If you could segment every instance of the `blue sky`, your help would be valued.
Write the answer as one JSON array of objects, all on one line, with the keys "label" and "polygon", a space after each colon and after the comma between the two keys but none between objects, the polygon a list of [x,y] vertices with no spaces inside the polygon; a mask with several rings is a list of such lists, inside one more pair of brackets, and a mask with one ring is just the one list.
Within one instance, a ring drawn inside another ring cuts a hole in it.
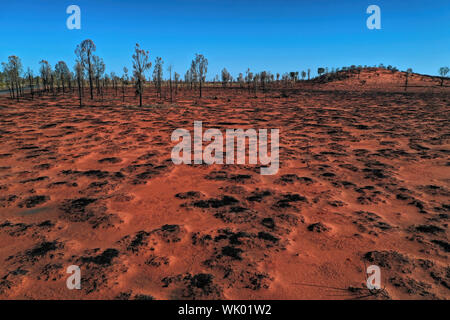
[{"label": "blue sky", "polygon": [[[235,76],[249,67],[254,71],[268,70],[274,73],[311,69],[315,73],[318,67],[339,67],[351,65],[393,65],[403,70],[411,67],[417,73],[436,74],[440,66],[450,65],[450,0],[421,1],[375,0],[317,0],[313,1],[261,0],[250,1],[244,0],[168,0],[164,1],[72,0],[31,0],[11,1],[1,0],[0,23],[0,61],[6,61],[8,56],[13,54],[21,57],[24,66],[29,66],[37,73],[40,59],[47,59],[53,66],[60,60],[66,61],[72,69],[75,60],[74,50],[77,44],[90,37],[97,46],[96,54],[104,59],[107,73],[113,71],[120,75],[124,66],[131,70],[131,56],[137,42],[145,49],[150,51],[151,60],[160,55],[165,62],[164,69],[170,64],[183,76],[195,54],[200,52],[209,59],[208,80],[225,67]],[[68,30],[66,26],[66,7],[76,3],[81,9],[81,30]],[[367,15],[366,8],[374,3],[381,8],[381,30],[369,30],[366,26]]]}]

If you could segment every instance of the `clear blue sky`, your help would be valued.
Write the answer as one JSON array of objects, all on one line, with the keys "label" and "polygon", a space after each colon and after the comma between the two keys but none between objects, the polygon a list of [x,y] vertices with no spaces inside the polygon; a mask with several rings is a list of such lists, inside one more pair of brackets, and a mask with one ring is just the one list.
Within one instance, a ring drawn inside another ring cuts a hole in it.
[{"label": "clear blue sky", "polygon": [[[150,51],[152,62],[156,56],[161,56],[165,62],[164,69],[170,64],[183,76],[196,52],[204,54],[209,59],[208,80],[225,67],[235,76],[249,67],[254,71],[268,70],[273,73],[311,69],[315,72],[319,66],[332,68],[353,65],[393,65],[402,70],[412,67],[415,72],[435,75],[440,66],[450,66],[450,0],[444,0],[369,0],[314,0],[309,1],[263,0],[223,0],[129,1],[107,0],[29,0],[13,1],[1,0],[0,23],[0,61],[6,61],[8,56],[13,54],[21,57],[24,67],[30,66],[37,73],[39,60],[46,59],[54,66],[60,59],[66,61],[72,70],[75,56],[74,51],[77,44],[90,37],[97,46],[96,54],[104,58],[107,73],[114,71],[120,75],[124,65],[131,69],[131,56],[136,42],[140,43],[143,48]],[[67,30],[66,25],[66,7],[76,3],[81,9],[81,30]],[[366,26],[366,9],[371,3],[381,7],[381,30],[368,30]]]}]

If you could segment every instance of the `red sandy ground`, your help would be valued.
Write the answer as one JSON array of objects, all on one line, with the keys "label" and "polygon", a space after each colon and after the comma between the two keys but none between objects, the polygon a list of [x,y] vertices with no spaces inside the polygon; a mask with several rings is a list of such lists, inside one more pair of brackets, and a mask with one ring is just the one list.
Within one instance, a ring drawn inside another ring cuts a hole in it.
[{"label": "red sandy ground", "polygon": [[[18,103],[0,96],[0,299],[359,299],[449,299],[450,281],[448,229],[450,165],[449,154],[449,90],[415,74],[407,94],[402,93],[403,77],[379,70],[361,74],[358,80],[354,78],[321,85],[296,85],[295,90],[271,91],[255,99],[244,90],[207,89],[200,101],[192,91],[180,91],[173,104],[159,102],[151,88],[147,89],[144,108],[135,107],[137,101],[129,89],[125,104],[110,92],[104,102],[86,100],[87,107],[77,108],[76,96],[47,96]],[[246,165],[174,165],[170,159],[172,131],[177,128],[193,130],[193,120],[202,120],[205,128],[280,128],[280,170],[275,176],[260,176],[258,166]],[[383,294],[370,294],[365,287],[365,266],[376,264],[381,268]],[[81,266],[82,290],[68,290],[66,268],[72,264]]]}]

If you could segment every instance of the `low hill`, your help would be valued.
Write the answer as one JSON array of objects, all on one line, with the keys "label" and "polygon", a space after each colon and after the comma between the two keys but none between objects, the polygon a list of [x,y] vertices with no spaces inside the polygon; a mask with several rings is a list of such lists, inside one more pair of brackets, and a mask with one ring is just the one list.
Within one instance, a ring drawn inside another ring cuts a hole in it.
[{"label": "low hill", "polygon": [[[404,89],[407,77],[407,73],[402,71],[371,67],[371,68],[354,69],[342,70],[337,72],[324,74],[312,80],[315,83],[323,84],[326,88],[334,89],[341,88],[375,88],[398,89]],[[441,87],[441,77],[426,75],[415,73],[410,73],[408,76],[408,87],[411,88],[431,89]],[[443,90],[447,90],[449,85],[448,77],[444,82]]]}]

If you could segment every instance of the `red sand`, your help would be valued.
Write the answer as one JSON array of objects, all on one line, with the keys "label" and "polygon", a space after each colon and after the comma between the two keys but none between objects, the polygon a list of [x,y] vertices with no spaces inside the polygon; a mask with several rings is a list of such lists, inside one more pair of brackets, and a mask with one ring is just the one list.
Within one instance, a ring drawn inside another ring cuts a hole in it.
[{"label": "red sand", "polygon": [[[155,94],[148,87],[144,101],[149,107],[130,107],[138,101],[128,93],[126,104],[110,93],[105,102],[85,100],[87,107],[78,108],[76,97],[46,96],[34,101],[13,102],[3,95],[0,100],[0,299],[215,299],[349,299],[360,298],[449,299],[448,228],[450,167],[449,150],[449,87],[431,89],[426,79],[412,79],[408,94],[389,92],[402,91],[400,79],[380,71],[364,75],[367,91],[356,91],[360,80],[352,79],[314,86],[297,86],[297,90],[271,91],[254,99],[244,90],[206,89],[204,99],[198,100],[193,91],[181,91],[173,104],[157,104]],[[280,170],[276,176],[260,176],[258,167],[249,165],[174,165],[170,159],[172,131],[177,128],[192,130],[193,120],[202,120],[205,128],[280,128]],[[365,286],[365,265],[380,265],[385,295],[370,295]],[[81,266],[82,290],[68,290],[66,268],[73,264]]]}]

